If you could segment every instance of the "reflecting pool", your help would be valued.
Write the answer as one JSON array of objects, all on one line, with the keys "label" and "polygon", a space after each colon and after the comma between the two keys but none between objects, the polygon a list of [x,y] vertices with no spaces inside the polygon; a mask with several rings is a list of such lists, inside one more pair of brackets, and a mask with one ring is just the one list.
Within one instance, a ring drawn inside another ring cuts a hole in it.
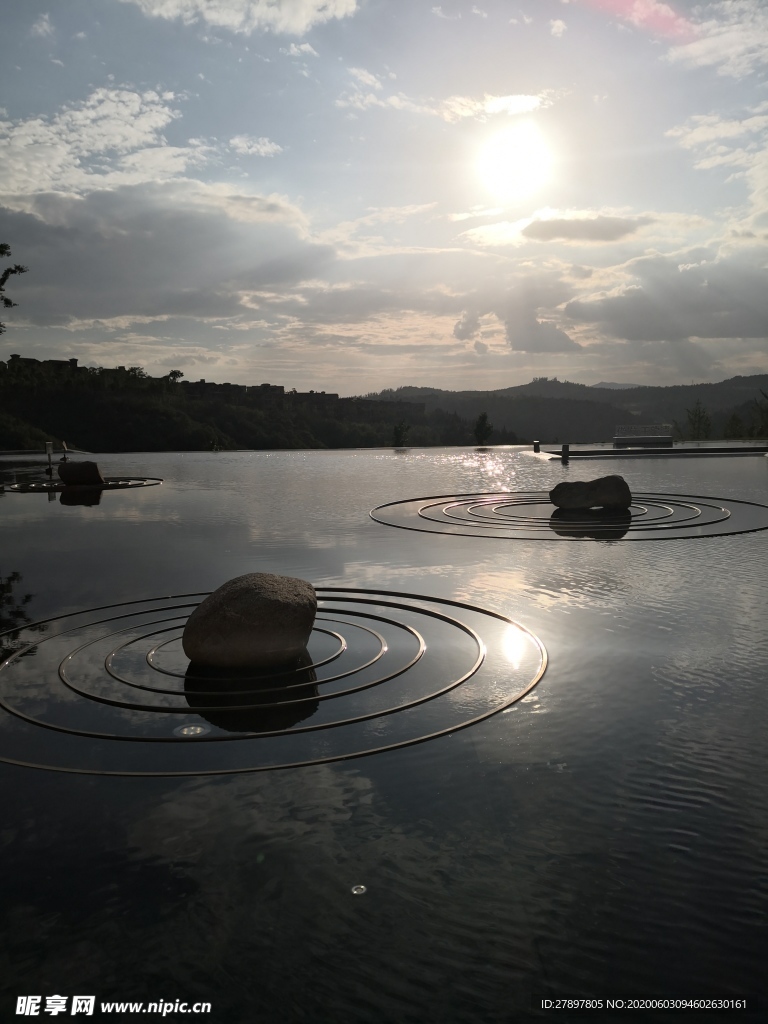
[{"label": "reflecting pool", "polygon": [[[11,479],[43,478],[42,469],[0,464],[2,630],[20,630],[0,638],[0,771],[4,785],[4,1005],[10,1020],[18,995],[93,994],[100,1001],[210,1001],[215,1022],[500,1022],[591,1017],[540,1009],[544,998],[715,997],[766,1001],[766,826],[768,802],[765,744],[768,661],[768,458],[630,459],[568,465],[517,448],[103,455],[96,458],[105,477],[162,477],[162,485],[112,490],[82,504],[58,494],[11,492]],[[222,582],[250,571],[296,575],[313,582],[321,602],[307,662],[296,666],[290,700],[240,714],[240,690],[264,705],[272,684],[245,680],[222,710],[183,655],[178,638],[189,610]],[[556,482],[621,472],[637,498],[628,517],[556,517],[545,496]],[[721,1020],[725,1013],[696,1011],[695,1020]]]}]

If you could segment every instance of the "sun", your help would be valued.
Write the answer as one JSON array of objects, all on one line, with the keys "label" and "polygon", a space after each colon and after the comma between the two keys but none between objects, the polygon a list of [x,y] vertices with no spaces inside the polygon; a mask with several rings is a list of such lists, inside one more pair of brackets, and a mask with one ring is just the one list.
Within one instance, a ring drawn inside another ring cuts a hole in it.
[{"label": "sun", "polygon": [[553,166],[552,154],[546,140],[537,125],[531,121],[521,121],[507,127],[493,135],[483,144],[477,159],[477,172],[482,182],[498,201],[511,202],[525,198],[535,192],[551,179]]}]

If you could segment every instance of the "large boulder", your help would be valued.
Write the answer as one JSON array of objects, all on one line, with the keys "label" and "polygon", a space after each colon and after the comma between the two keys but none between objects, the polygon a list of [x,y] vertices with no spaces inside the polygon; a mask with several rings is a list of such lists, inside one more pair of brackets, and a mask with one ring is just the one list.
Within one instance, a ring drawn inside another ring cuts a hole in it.
[{"label": "large boulder", "polygon": [[219,668],[270,668],[285,665],[303,654],[309,639],[317,608],[317,600],[314,588],[309,582],[295,578],[265,573],[250,573],[228,581],[201,602],[188,618],[182,637],[182,646],[187,657],[196,664]]},{"label": "large boulder", "polygon": [[584,509],[597,507],[625,509],[630,507],[632,500],[631,492],[625,480],[620,475],[610,475],[590,481],[562,481],[549,493],[550,501],[559,508],[572,509]]},{"label": "large boulder", "polygon": [[78,462],[68,461],[59,463],[58,474],[63,483],[68,486],[104,486],[105,482],[95,462],[88,461]]}]

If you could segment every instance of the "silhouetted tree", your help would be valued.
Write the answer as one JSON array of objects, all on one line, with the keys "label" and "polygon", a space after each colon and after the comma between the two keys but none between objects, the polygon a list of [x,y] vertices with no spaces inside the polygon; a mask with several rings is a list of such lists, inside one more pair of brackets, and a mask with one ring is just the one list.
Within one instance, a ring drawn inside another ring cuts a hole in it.
[{"label": "silhouetted tree", "polygon": [[408,435],[410,431],[410,425],[402,420],[394,425],[393,432],[392,447],[403,447],[407,442]]},{"label": "silhouetted tree", "polygon": [[768,436],[768,395],[761,388],[760,391],[763,400],[755,399],[754,403],[757,416],[753,424],[753,428],[750,432],[751,436],[762,437]]},{"label": "silhouetted tree", "polygon": [[[24,273],[28,271],[28,268],[19,264],[15,264],[14,266],[5,268],[0,276],[0,298],[3,308],[12,308],[18,304],[11,301],[4,293],[5,286],[7,281],[10,276]],[[11,257],[10,245],[6,243],[0,243],[0,257]],[[5,333],[6,329],[5,324],[0,323],[0,334]]]},{"label": "silhouetted tree", "polygon": [[710,418],[702,404],[698,398],[694,405],[693,409],[686,409],[690,438],[694,440],[706,439],[710,436],[711,424]]},{"label": "silhouetted tree", "polygon": [[488,416],[486,412],[482,412],[475,423],[473,430],[475,440],[478,445],[484,445],[492,433],[494,428],[488,421]]},{"label": "silhouetted tree", "polygon": [[723,431],[723,435],[724,439],[735,439],[747,436],[747,429],[741,418],[738,414],[733,413],[724,424]]}]

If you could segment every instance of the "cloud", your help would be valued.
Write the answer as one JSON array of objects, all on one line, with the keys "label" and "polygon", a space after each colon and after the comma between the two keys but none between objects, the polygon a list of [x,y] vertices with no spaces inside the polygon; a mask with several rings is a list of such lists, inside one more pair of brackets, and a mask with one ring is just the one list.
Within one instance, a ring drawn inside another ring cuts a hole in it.
[{"label": "cloud", "polygon": [[625,267],[627,282],[611,294],[573,300],[566,305],[565,313],[574,320],[595,324],[610,336],[629,340],[668,341],[691,338],[765,338],[768,334],[768,274],[754,254],[737,251],[726,257],[714,256],[709,250],[694,250],[682,258],[659,255],[647,256],[630,261]]},{"label": "cloud", "polygon": [[283,150],[281,146],[265,137],[256,137],[244,135],[239,135],[229,139],[229,144],[232,149],[239,154],[260,156],[265,157],[270,157],[282,152]]},{"label": "cloud", "polygon": [[[765,134],[768,127],[768,101],[747,110],[746,115],[740,118],[727,118],[715,113],[695,115],[685,124],[668,130],[665,135],[677,139],[683,148],[700,151],[695,166],[699,169],[708,169],[719,166],[749,166],[757,155],[765,150]],[[734,141],[742,144],[734,146]]]},{"label": "cloud", "polygon": [[493,314],[503,325],[507,343],[515,352],[546,353],[580,352],[584,350],[554,321],[561,316],[554,311],[572,293],[569,287],[552,276],[532,274],[512,287],[467,296],[466,305],[458,322],[454,325],[453,334],[458,340],[469,340],[478,332],[482,316]]},{"label": "cloud", "polygon": [[[690,238],[692,233],[711,231],[711,222],[697,215],[649,212],[628,216],[621,211],[609,208],[604,211],[584,210],[570,210],[560,211],[550,208],[542,208],[529,217],[516,221],[500,221],[478,225],[461,233],[458,238],[484,248],[518,247],[531,242],[553,242],[569,245],[606,245],[631,239],[649,226],[655,225],[653,236],[657,243],[663,239],[668,244]],[[451,215],[453,220],[466,219],[461,215]],[[489,210],[488,215],[500,212]]]},{"label": "cloud", "polygon": [[[355,80],[353,87],[336,100],[336,106],[361,110],[377,107],[401,110],[437,117],[451,124],[470,117],[484,122],[491,116],[504,114],[511,116],[527,113],[550,106],[555,98],[552,90],[544,90],[539,95],[521,94],[495,95],[486,93],[481,98],[455,95],[439,102],[431,98],[424,100],[414,100],[401,92],[387,96],[381,95],[383,86],[379,77],[361,68],[350,68],[349,73]],[[376,90],[376,92],[366,91],[364,87]]]},{"label": "cloud", "polygon": [[524,219],[516,222],[503,221],[478,226],[461,233],[459,238],[482,247],[495,248],[509,246],[519,246],[523,244],[522,229],[529,221]]},{"label": "cloud", "polygon": [[559,19],[554,20],[550,20],[550,31],[553,36],[558,37],[562,37],[568,27],[565,22]]},{"label": "cloud", "polygon": [[480,320],[480,314],[475,311],[465,311],[458,322],[454,325],[453,334],[455,338],[462,340],[466,340],[472,338],[479,328]]},{"label": "cloud", "polygon": [[98,88],[84,101],[66,106],[51,117],[37,117],[11,122],[0,122],[0,161],[4,167],[3,188],[7,193],[58,190],[78,190],[132,183],[157,177],[173,177],[206,160],[211,150],[200,140],[190,140],[187,147],[169,147],[161,131],[182,115],[169,104],[176,98],[173,93],[141,92],[125,88]]},{"label": "cloud", "polygon": [[201,20],[211,26],[225,29],[235,33],[249,35],[258,30],[297,35],[303,35],[314,26],[331,20],[351,16],[357,12],[357,0],[120,0],[125,3],[133,3],[148,17],[157,17],[169,20],[181,19],[184,24],[194,24]]},{"label": "cloud", "polygon": [[595,216],[573,218],[555,217],[544,219],[534,219],[519,232],[526,238],[541,241],[614,242],[634,234],[643,226],[654,223],[654,219],[647,216],[630,218],[599,215]]},{"label": "cloud", "polygon": [[748,207],[742,222],[731,221],[729,225],[732,234],[737,231],[736,237],[749,237],[749,232],[766,226],[768,222],[768,101],[744,110],[743,116],[723,117],[715,113],[696,115],[683,125],[670,129],[666,135],[678,139],[680,145],[696,154],[695,168],[703,170],[723,168],[730,172],[726,182],[742,179],[748,190]]},{"label": "cloud", "polygon": [[532,318],[522,321],[509,322],[505,323],[507,340],[512,348],[519,352],[538,353],[556,353],[581,351],[582,347],[575,342],[552,321],[540,321]]},{"label": "cloud", "polygon": [[54,36],[54,29],[51,23],[49,13],[44,13],[39,16],[30,29],[31,34],[43,38]]},{"label": "cloud", "polygon": [[762,0],[729,0],[708,5],[707,12],[714,15],[696,26],[696,38],[686,43],[672,48],[667,56],[670,61],[679,62],[689,67],[714,67],[720,75],[741,78],[766,65],[768,61],[768,10]]},{"label": "cloud", "polygon": [[481,100],[470,97],[452,96],[431,111],[450,123],[469,117],[477,118],[482,121],[486,120],[488,115],[505,114],[512,116],[531,112],[537,109],[542,109],[552,104],[551,92],[548,90],[538,95],[517,94],[507,95],[497,95],[485,94]]},{"label": "cloud", "polygon": [[282,49],[279,51],[283,54],[294,57],[301,57],[307,55],[318,57],[319,56],[317,52],[310,44],[306,43],[298,44],[293,43],[286,49]]},{"label": "cloud", "polygon": [[50,193],[16,197],[16,210],[0,207],[1,237],[24,238],[24,257],[34,272],[25,290],[24,317],[34,324],[65,325],[71,320],[108,320],[118,317],[191,317],[201,319],[242,316],[245,297],[261,289],[290,289],[315,276],[335,258],[332,247],[308,239],[303,213],[278,196],[241,195],[228,186],[184,181],[118,187],[81,196]]},{"label": "cloud", "polygon": [[380,79],[372,73],[362,68],[356,67],[352,67],[348,69],[351,76],[360,84],[380,90],[382,86]]},{"label": "cloud", "polygon": [[434,6],[430,9],[432,14],[440,18],[447,20],[460,20],[462,15],[458,13],[450,15],[444,12],[441,6]]}]

